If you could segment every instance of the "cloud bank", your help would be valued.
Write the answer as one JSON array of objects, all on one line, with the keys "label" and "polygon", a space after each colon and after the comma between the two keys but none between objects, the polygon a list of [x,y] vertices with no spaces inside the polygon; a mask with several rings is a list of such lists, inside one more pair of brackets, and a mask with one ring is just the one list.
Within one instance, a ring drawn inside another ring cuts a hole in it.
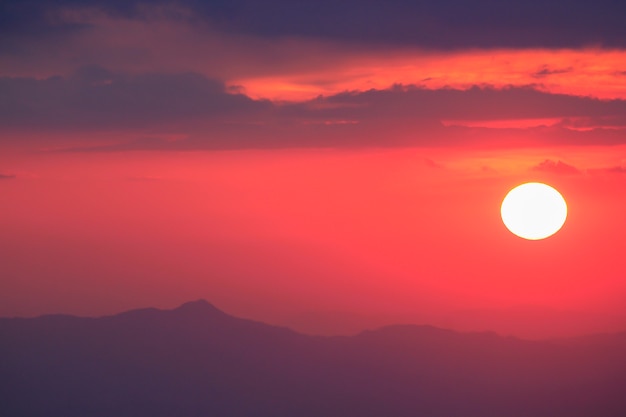
[{"label": "cloud bank", "polygon": [[86,28],[80,20],[80,12],[96,10],[107,15],[129,19],[150,19],[156,14],[184,20],[199,26],[210,26],[225,32],[246,34],[261,37],[296,37],[319,38],[365,43],[373,42],[419,46],[424,48],[529,47],[571,48],[594,44],[601,44],[608,47],[626,47],[626,28],[623,24],[623,17],[626,13],[626,4],[609,0],[560,2],[552,0],[530,0],[513,2],[445,0],[435,2],[427,0],[345,1],[324,0],[297,2],[286,0],[274,0],[259,2],[254,0],[208,1],[186,0],[173,1],[155,0],[130,1],[74,0],[42,1],[5,0],[0,10],[2,34],[29,34],[37,36],[61,35]]}]

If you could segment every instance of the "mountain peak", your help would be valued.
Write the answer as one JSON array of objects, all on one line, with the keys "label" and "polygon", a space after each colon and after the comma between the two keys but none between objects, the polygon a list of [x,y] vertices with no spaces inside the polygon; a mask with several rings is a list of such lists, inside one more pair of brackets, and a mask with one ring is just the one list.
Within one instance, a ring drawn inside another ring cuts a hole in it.
[{"label": "mountain peak", "polygon": [[191,301],[187,302],[174,309],[174,311],[187,312],[215,312],[225,314],[220,310],[207,301],[203,299],[197,299],[199,300]]}]

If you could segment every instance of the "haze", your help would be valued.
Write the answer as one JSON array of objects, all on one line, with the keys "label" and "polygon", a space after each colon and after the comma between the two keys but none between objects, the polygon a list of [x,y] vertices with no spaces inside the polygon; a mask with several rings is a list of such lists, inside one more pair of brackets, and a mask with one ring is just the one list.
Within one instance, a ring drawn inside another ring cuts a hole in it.
[{"label": "haze", "polygon": [[[483,6],[469,12],[454,0],[426,8],[426,2],[390,1],[383,12],[369,4],[321,1],[315,7],[338,19],[315,15],[279,0],[262,9],[245,0],[230,9],[218,2],[65,2],[7,2],[0,9],[0,188],[0,316],[33,316],[55,312],[94,316],[147,306],[170,308],[201,297],[232,314],[322,334],[348,333],[390,323],[428,324],[463,330],[489,330],[535,338],[626,330],[623,238],[626,234],[626,135],[626,37],[620,5],[586,7],[582,1],[567,10],[537,1],[525,2],[523,13],[509,13],[504,6],[492,9],[485,23]],[[498,214],[502,199],[513,186],[530,181],[546,182],[559,190],[568,202],[568,219],[562,230],[544,241],[527,242],[507,232]]]}]

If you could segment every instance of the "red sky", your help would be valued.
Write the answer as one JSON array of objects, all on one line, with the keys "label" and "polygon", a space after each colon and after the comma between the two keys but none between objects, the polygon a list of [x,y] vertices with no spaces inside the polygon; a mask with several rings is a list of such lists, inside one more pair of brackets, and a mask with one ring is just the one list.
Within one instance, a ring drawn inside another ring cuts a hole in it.
[{"label": "red sky", "polygon": [[[143,306],[168,307],[203,297],[229,313],[328,334],[394,322],[424,323],[465,330],[492,330],[531,338],[626,329],[626,266],[621,249],[626,227],[626,46],[613,36],[623,27],[612,20],[618,10],[590,11],[580,2],[553,25],[533,17],[545,5],[530,1],[530,14],[518,18],[499,10],[508,25],[457,24],[459,2],[448,0],[453,11],[412,9],[408,2],[395,1],[373,33],[362,29],[378,11],[367,9],[342,27],[332,19],[289,9],[269,25],[270,10],[258,11],[246,1],[231,10],[199,7],[195,2],[89,3],[82,7],[71,1],[33,3],[31,10],[10,1],[1,33],[10,34],[0,46],[0,173],[0,316],[28,316],[52,313],[102,315]],[[499,205],[510,188],[527,181],[543,181],[559,189],[569,204],[569,216],[561,232],[543,241],[525,241],[509,233],[500,220]],[[405,24],[405,15],[413,13],[417,21],[439,22],[421,31]]]}]

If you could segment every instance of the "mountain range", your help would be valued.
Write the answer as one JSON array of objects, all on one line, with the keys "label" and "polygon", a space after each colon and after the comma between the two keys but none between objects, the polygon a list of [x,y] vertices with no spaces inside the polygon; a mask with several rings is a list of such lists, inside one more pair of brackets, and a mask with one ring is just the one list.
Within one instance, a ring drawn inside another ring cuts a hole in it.
[{"label": "mountain range", "polygon": [[33,318],[0,318],[0,415],[10,417],[253,417],[499,417],[568,417],[626,417],[626,333],[601,334],[577,338],[531,341],[489,333],[463,333],[427,326],[406,325],[390,326],[353,335],[328,337],[304,335],[285,328],[230,316],[202,300],[185,304],[173,310],[143,309],[97,318],[52,315]]}]

